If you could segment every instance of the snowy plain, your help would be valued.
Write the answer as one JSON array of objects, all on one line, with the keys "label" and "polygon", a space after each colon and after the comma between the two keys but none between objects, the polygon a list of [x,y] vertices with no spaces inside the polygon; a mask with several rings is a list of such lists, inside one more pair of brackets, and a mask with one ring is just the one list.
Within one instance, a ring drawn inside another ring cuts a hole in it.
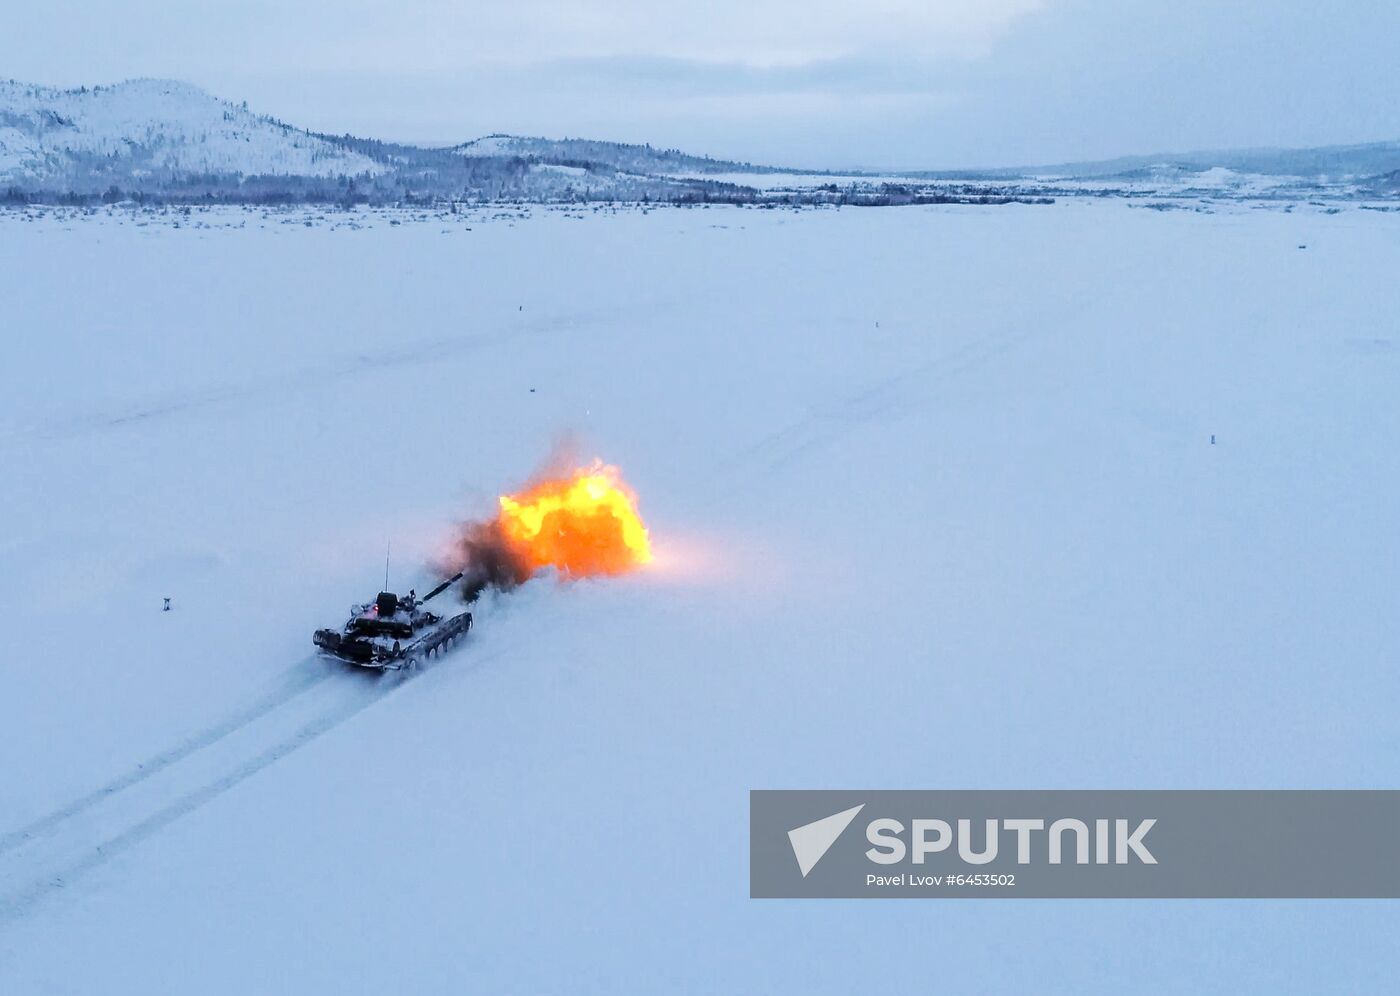
[{"label": "snowy plain", "polygon": [[[1395,432],[1400,425],[1400,214],[1226,202],[1208,210],[1147,211],[1118,200],[1069,200],[1052,205],[819,210],[487,208],[452,216],[422,211],[35,209],[0,212],[0,593],[10,621],[0,654],[0,992],[92,994],[992,991],[1382,991],[1400,972],[1400,906],[1383,902],[761,902],[748,899],[747,791],[754,788],[1393,788],[1400,779]],[[622,467],[652,532],[657,562],[636,576],[563,586],[545,578],[481,607],[471,640],[417,677],[376,681],[316,662],[309,635],[379,589],[388,542],[394,587],[416,585],[456,524],[523,480],[561,438]]]}]

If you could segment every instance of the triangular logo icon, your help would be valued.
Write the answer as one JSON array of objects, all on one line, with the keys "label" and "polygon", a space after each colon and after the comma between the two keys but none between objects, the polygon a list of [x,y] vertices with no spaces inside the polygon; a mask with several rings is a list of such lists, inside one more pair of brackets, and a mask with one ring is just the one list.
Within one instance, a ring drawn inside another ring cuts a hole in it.
[{"label": "triangular logo icon", "polygon": [[852,808],[794,829],[787,833],[803,878],[816,865],[863,808],[862,804]]}]

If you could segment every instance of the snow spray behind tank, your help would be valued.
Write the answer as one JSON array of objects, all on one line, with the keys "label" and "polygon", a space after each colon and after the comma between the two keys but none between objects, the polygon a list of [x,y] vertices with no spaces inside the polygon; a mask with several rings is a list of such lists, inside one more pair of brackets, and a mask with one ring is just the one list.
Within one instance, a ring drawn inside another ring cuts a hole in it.
[{"label": "snow spray behind tank", "polygon": [[462,523],[448,556],[435,566],[442,575],[464,573],[460,591],[465,601],[473,601],[486,589],[510,590],[550,566],[566,579],[625,573],[652,560],[649,535],[637,511],[636,493],[625,483],[618,468],[596,459],[581,468],[562,450],[541,467],[521,491],[499,497],[496,517]]}]

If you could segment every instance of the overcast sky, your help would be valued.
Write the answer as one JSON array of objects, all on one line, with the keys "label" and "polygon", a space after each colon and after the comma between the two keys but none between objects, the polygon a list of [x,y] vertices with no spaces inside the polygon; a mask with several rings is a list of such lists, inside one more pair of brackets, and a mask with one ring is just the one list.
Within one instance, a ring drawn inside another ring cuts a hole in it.
[{"label": "overcast sky", "polygon": [[533,0],[308,0],[31,0],[7,10],[0,36],[0,75],[69,87],[148,75],[183,79],[303,127],[392,139],[449,142],[495,132],[637,141],[759,162],[830,167],[945,167],[1014,165],[1210,147],[1323,144],[1400,138],[1400,0],[965,0]]}]

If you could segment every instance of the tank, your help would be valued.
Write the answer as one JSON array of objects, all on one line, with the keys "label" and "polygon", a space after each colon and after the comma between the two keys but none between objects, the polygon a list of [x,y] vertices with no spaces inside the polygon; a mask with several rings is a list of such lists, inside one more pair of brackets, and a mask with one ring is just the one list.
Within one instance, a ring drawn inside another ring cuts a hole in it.
[{"label": "tank", "polygon": [[405,597],[385,590],[369,603],[352,606],[350,619],[342,629],[318,629],[312,639],[322,654],[356,666],[378,670],[414,670],[435,652],[439,654],[472,628],[472,615],[469,611],[448,615],[429,611],[424,604],[442,593],[464,576],[460,573],[440,583],[420,600],[412,589]]}]

